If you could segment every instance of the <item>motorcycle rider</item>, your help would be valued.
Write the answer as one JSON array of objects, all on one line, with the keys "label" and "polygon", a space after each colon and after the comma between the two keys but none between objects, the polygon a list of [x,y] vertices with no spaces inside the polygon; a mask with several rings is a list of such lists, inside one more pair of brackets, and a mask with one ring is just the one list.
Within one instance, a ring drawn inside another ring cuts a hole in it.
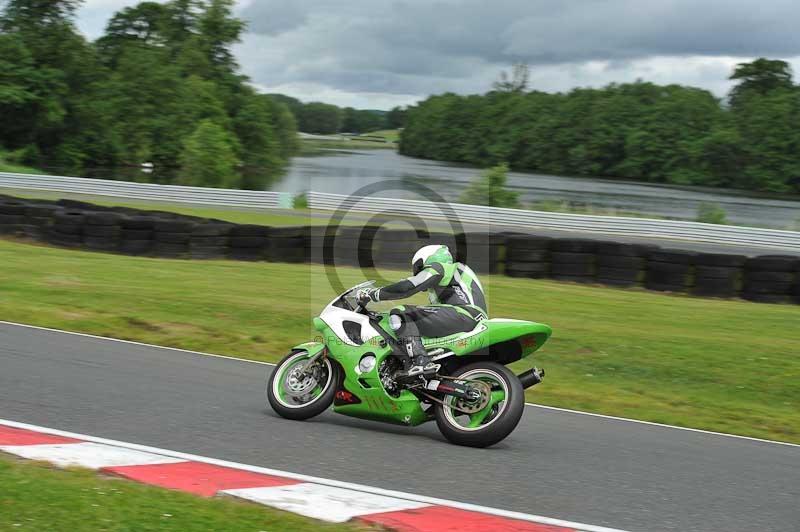
[{"label": "motorcycle rider", "polygon": [[405,373],[409,376],[436,372],[440,366],[431,362],[420,337],[441,337],[474,329],[478,321],[487,318],[485,297],[482,285],[474,271],[466,265],[454,261],[448,247],[443,245],[428,245],[418,250],[412,258],[412,276],[381,288],[366,288],[359,290],[357,297],[360,303],[395,300],[407,298],[424,290],[428,290],[430,305],[421,306],[411,305],[397,306],[390,311],[390,325],[397,334],[405,350],[404,357]]}]

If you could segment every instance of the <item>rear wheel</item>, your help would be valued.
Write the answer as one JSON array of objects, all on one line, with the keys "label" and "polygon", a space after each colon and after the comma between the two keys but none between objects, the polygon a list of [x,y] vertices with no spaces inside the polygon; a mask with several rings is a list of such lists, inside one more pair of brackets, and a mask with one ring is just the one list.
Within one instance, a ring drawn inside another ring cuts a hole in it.
[{"label": "rear wheel", "polygon": [[273,410],[281,416],[288,419],[299,420],[309,419],[323,412],[332,404],[340,374],[339,366],[326,357],[319,357],[310,368],[304,368],[312,356],[306,351],[296,351],[288,355],[278,363],[268,379],[266,389],[268,401]]},{"label": "rear wheel", "polygon": [[438,428],[449,441],[456,444],[474,447],[486,447],[497,443],[505,438],[515,429],[521,418],[524,408],[524,390],[517,376],[503,365],[493,362],[478,362],[459,369],[453,376],[460,379],[482,381],[487,386],[482,386],[480,399],[472,403],[450,396],[445,398],[444,405],[436,404],[434,411]]}]

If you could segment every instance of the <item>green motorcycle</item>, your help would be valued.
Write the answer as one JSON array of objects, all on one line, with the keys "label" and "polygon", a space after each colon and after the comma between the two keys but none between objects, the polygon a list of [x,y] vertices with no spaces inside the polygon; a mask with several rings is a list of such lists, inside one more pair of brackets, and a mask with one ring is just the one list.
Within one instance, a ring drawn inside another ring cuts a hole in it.
[{"label": "green motorcycle", "polygon": [[318,415],[333,405],[335,412],[359,418],[415,426],[435,419],[441,433],[452,443],[475,447],[486,447],[501,441],[514,430],[521,418],[524,407],[524,389],[540,383],[545,371],[535,368],[516,376],[505,365],[529,356],[543,345],[552,333],[548,325],[519,320],[494,318],[480,321],[473,330],[444,337],[423,339],[423,343],[433,361],[441,366],[435,375],[395,378],[402,368],[402,361],[396,354],[399,347],[395,333],[389,325],[389,314],[374,312],[359,304],[356,298],[357,291],[375,283],[369,281],[351,288],[332,301],[313,322],[322,340],[298,345],[279,362],[269,377],[266,388],[269,404],[283,418],[302,420]]}]

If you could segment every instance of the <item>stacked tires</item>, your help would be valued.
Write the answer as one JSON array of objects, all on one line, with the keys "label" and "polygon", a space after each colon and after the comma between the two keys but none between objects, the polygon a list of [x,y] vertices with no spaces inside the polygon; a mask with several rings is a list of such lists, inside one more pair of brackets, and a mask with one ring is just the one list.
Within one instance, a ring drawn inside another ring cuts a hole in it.
[{"label": "stacked tires", "polygon": [[645,278],[645,287],[650,290],[666,292],[686,292],[691,281],[692,263],[696,254],[690,251],[669,249],[651,249],[647,257],[647,270]]},{"label": "stacked tires", "polygon": [[85,215],[84,211],[75,209],[65,209],[55,213],[53,217],[53,224],[48,233],[48,242],[56,245],[68,247],[78,247],[82,246]]},{"label": "stacked tires", "polygon": [[746,260],[746,256],[721,254],[699,253],[694,257],[694,281],[691,293],[699,296],[729,298],[735,297],[740,293],[742,268]]},{"label": "stacked tires", "polygon": [[506,240],[505,272],[507,276],[523,278],[544,278],[550,274],[550,247],[552,239],[548,237],[524,235],[511,235]]},{"label": "stacked tires", "polygon": [[596,268],[596,281],[601,284],[619,287],[630,287],[640,285],[644,279],[647,266],[647,256],[652,247],[635,244],[631,244],[607,242],[602,242],[597,245]]},{"label": "stacked tires", "polygon": [[84,216],[83,239],[83,243],[86,248],[97,251],[118,251],[120,247],[122,239],[122,225],[121,227],[122,216],[118,214],[110,212],[86,212]]},{"label": "stacked tires", "polygon": [[38,240],[45,238],[48,233],[53,223],[53,218],[56,212],[60,212],[61,208],[55,205],[40,203],[42,204],[29,204],[25,210],[24,233],[29,237]]},{"label": "stacked tires", "polygon": [[470,232],[468,233],[461,233],[455,236],[455,248],[451,248],[455,254],[454,258],[459,262],[467,264],[475,271],[480,274],[491,274],[498,273],[502,262],[506,238],[503,234],[484,232]]},{"label": "stacked tires", "polygon": [[800,272],[800,257],[774,255],[776,256],[762,256],[747,259],[744,265],[742,298],[752,301],[770,303],[787,303],[791,302],[800,295],[800,280],[798,280],[798,272]]},{"label": "stacked tires", "polygon": [[592,240],[576,239],[557,239],[551,243],[551,278],[558,280],[583,283],[593,283],[595,279],[597,242]]},{"label": "stacked tires", "polygon": [[153,238],[152,255],[159,257],[172,258],[182,258],[188,256],[189,252],[189,245],[194,227],[195,223],[187,220],[160,218],[153,221],[153,229],[154,227]]},{"label": "stacked tires", "polygon": [[120,252],[131,255],[146,255],[150,253],[153,245],[154,222],[154,218],[145,216],[134,216],[123,217],[120,224],[122,229],[121,235]]},{"label": "stacked tires", "polygon": [[189,243],[189,251],[191,259],[222,259],[227,257],[229,245],[229,237],[234,225],[229,223],[212,221],[213,222],[195,224],[192,231]]},{"label": "stacked tires", "polygon": [[268,232],[268,241],[266,245],[268,259],[273,262],[302,263],[307,260],[307,248],[309,239],[310,231],[308,227],[273,227]]},{"label": "stacked tires", "polygon": [[[327,255],[333,258],[332,264],[366,268],[374,267],[377,248],[375,241],[379,228],[375,226],[367,226],[363,227],[340,227],[338,232],[330,242],[332,246]],[[313,253],[323,254],[324,239],[312,248]]]},{"label": "stacked tires", "polygon": [[414,230],[391,230],[381,229],[376,233],[375,237],[377,248],[374,258],[375,266],[384,268],[403,269],[409,269],[413,254],[427,241],[430,234],[425,231],[420,231],[420,235]]},{"label": "stacked tires", "polygon": [[257,261],[266,259],[268,254],[269,236],[269,232],[270,228],[266,226],[250,225],[237,225],[232,227],[229,236],[229,258],[236,260]]},{"label": "stacked tires", "polygon": [[7,235],[25,235],[25,214],[29,204],[9,197],[8,199],[0,199],[0,234]]}]

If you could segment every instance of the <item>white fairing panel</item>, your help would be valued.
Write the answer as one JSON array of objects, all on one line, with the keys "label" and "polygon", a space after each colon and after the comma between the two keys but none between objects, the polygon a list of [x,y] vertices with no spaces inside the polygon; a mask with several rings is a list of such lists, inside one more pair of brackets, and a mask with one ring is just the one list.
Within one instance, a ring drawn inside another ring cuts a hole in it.
[{"label": "white fairing panel", "polygon": [[349,321],[355,322],[361,325],[362,342],[367,343],[372,339],[381,336],[379,332],[370,324],[368,317],[362,314],[344,309],[329,304],[321,313],[320,317],[331,329],[340,341],[347,345],[354,346],[360,345],[353,342],[347,335],[343,327],[343,321]]}]

